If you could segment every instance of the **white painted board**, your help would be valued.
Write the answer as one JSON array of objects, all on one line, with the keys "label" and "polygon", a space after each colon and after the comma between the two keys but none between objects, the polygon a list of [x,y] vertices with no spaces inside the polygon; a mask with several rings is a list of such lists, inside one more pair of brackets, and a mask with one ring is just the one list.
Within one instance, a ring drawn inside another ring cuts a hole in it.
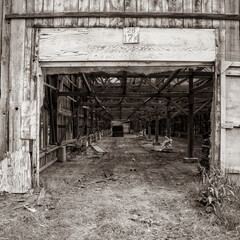
[{"label": "white painted board", "polygon": [[124,44],[124,38],[123,29],[95,28],[45,28],[40,30],[39,55],[40,62],[46,62],[101,61],[207,61],[214,61],[216,57],[215,36],[215,29],[171,29],[149,28],[139,28],[139,43],[128,44]]}]

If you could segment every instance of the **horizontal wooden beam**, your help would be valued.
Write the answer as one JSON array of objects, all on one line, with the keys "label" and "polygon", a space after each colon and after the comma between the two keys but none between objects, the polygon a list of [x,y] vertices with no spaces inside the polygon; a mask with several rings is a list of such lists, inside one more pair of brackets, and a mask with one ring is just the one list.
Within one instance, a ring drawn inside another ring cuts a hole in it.
[{"label": "horizontal wooden beam", "polygon": [[[115,108],[114,107],[118,108],[123,107],[121,108],[136,107],[140,104],[138,103],[121,103],[123,104],[115,103],[103,103],[102,101],[102,105],[104,105],[106,107],[111,107]],[[78,105],[81,106],[86,106],[97,107],[101,107],[100,105],[96,103],[82,102]],[[162,105],[163,104],[157,103],[147,103],[146,106],[153,107],[158,107]]]},{"label": "horizontal wooden beam", "polygon": [[[187,72],[181,72],[179,73],[174,77],[179,78],[192,76],[195,78],[207,78],[205,77],[213,78],[214,76],[214,72],[203,72],[199,71],[189,72],[185,71]],[[130,78],[146,78],[146,77],[150,78],[154,78],[169,77],[169,75],[173,72],[167,71],[165,72],[154,73],[148,74],[143,74],[131,73],[127,73],[127,77]],[[94,73],[86,74],[92,77],[110,77],[123,78],[123,74],[120,72],[115,73],[99,72],[92,72]]]},{"label": "horizontal wooden beam", "polygon": [[160,12],[61,12],[57,13],[26,13],[20,14],[14,13],[8,14],[4,17],[7,19],[24,19],[45,18],[74,17],[83,18],[90,17],[113,18],[119,18],[117,17],[124,18],[179,18],[184,19],[189,18],[200,19],[221,20],[225,20],[240,21],[240,17],[239,14],[222,14],[200,13],[192,13]]},{"label": "horizontal wooden beam", "polygon": [[[178,70],[171,72],[171,74],[169,75],[167,80],[162,84],[158,90],[157,94],[159,95],[171,82],[172,80],[173,82],[174,77],[178,75],[181,70],[182,69],[178,69]],[[132,114],[130,114],[128,118],[130,118],[143,106],[148,102],[152,100],[153,96],[148,97],[142,104],[141,104],[137,107],[135,111],[132,112]]]},{"label": "horizontal wooden beam", "polygon": [[[151,98],[165,98],[170,97],[174,98],[181,97],[188,97],[190,93],[178,92],[150,93],[141,93],[143,94],[137,93],[130,93],[124,94],[120,92],[101,92],[83,93],[81,90],[80,92],[76,91],[77,92],[57,92],[58,96],[69,96],[90,97],[95,98],[93,97],[106,98],[121,98],[121,97],[137,99]],[[194,96],[198,98],[212,97],[212,93],[210,92],[202,92],[200,93],[195,93]]]}]

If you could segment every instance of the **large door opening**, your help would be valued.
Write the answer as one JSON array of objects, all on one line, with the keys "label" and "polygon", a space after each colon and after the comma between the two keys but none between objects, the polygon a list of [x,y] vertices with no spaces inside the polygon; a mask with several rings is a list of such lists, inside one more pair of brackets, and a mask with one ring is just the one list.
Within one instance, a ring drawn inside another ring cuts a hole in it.
[{"label": "large door opening", "polygon": [[[58,146],[71,144],[78,140],[83,147],[89,144],[85,142],[96,141],[101,131],[110,129],[114,122],[119,122],[129,127],[129,133],[136,133],[142,131],[143,135],[158,143],[160,136],[175,137],[187,139],[185,156],[189,158],[200,157],[205,167],[209,168],[211,126],[211,111],[213,94],[214,66],[210,64],[194,64],[190,66],[184,65],[180,66],[138,67],[104,67],[66,68],[61,70],[57,68],[49,68],[43,69],[45,73],[44,84],[45,93],[44,102],[41,111],[40,148],[40,169],[45,169],[45,166],[58,158],[54,153]],[[202,156],[194,154],[194,141],[202,148]]]}]

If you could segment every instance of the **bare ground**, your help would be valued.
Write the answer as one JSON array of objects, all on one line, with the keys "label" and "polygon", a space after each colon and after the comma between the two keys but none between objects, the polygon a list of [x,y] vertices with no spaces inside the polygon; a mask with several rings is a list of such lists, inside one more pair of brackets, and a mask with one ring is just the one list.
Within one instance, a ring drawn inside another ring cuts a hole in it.
[{"label": "bare ground", "polygon": [[[107,150],[107,154],[96,154],[90,147],[85,153],[74,152],[69,155],[67,163],[56,163],[41,174],[41,186],[47,190],[43,206],[36,206],[38,191],[24,195],[12,195],[4,194],[0,195],[0,239],[40,239],[99,240],[110,239],[114,240],[171,239],[216,239],[220,240],[233,239],[240,239],[236,232],[227,232],[223,227],[216,225],[214,215],[206,213],[195,205],[188,197],[188,190],[192,183],[199,180],[196,164],[183,163],[181,159],[185,154],[186,142],[178,140],[174,141],[174,153],[164,153],[153,151],[153,144],[133,136],[129,136],[122,138],[104,138],[97,144]],[[23,207],[27,203],[38,211],[33,213]]]}]

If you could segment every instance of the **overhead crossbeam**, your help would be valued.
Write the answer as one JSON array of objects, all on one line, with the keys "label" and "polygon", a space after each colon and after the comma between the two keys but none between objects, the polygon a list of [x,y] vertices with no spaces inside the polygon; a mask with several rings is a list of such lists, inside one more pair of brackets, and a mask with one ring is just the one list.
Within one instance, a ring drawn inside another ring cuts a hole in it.
[{"label": "overhead crossbeam", "polygon": [[193,89],[193,93],[198,92],[201,90],[205,89],[209,87],[212,87],[213,86],[213,82],[214,81],[210,80],[208,82],[201,85]]},{"label": "overhead crossbeam", "polygon": [[[120,92],[97,92],[87,93],[83,91],[78,91],[74,92],[57,92],[58,96],[79,96],[84,97],[82,96],[88,97],[95,98],[93,97],[104,98],[120,98],[124,96],[125,97],[135,99],[140,99],[148,97],[152,99],[153,98],[163,98],[170,97],[175,98],[184,97],[188,97],[189,95],[189,93],[185,92],[174,92],[154,93],[143,93],[143,94],[131,92],[124,95]],[[196,92],[194,95],[195,97],[200,98],[212,97],[212,92]]]},{"label": "overhead crossbeam", "polygon": [[170,98],[170,102],[182,112],[186,115],[188,115],[188,114],[182,106],[181,106],[171,99]]},{"label": "overhead crossbeam", "polygon": [[[177,70],[171,73],[167,80],[159,87],[161,88],[158,88],[158,90],[157,94],[160,94],[161,92],[162,91],[168,86],[179,73],[182,70],[180,69]],[[137,109],[131,114],[130,115],[128,118],[130,118],[143,106],[148,102],[152,100],[151,99],[154,97],[150,97],[144,101],[141,105],[140,104],[138,108],[137,106]]]},{"label": "overhead crossbeam", "polygon": [[146,82],[153,88],[158,91],[158,87],[152,83],[150,79],[146,78]]},{"label": "overhead crossbeam", "polygon": [[[82,73],[83,78],[84,82],[86,85],[87,89],[89,93],[92,93],[92,90],[90,85],[84,73]],[[110,117],[110,118],[114,118],[112,116],[106,109],[102,104],[100,100],[95,96],[94,97],[95,100],[102,108]]]},{"label": "overhead crossbeam", "polygon": [[212,102],[212,99],[210,99],[207,101],[200,107],[194,112],[194,116],[195,115],[208,105]]}]

